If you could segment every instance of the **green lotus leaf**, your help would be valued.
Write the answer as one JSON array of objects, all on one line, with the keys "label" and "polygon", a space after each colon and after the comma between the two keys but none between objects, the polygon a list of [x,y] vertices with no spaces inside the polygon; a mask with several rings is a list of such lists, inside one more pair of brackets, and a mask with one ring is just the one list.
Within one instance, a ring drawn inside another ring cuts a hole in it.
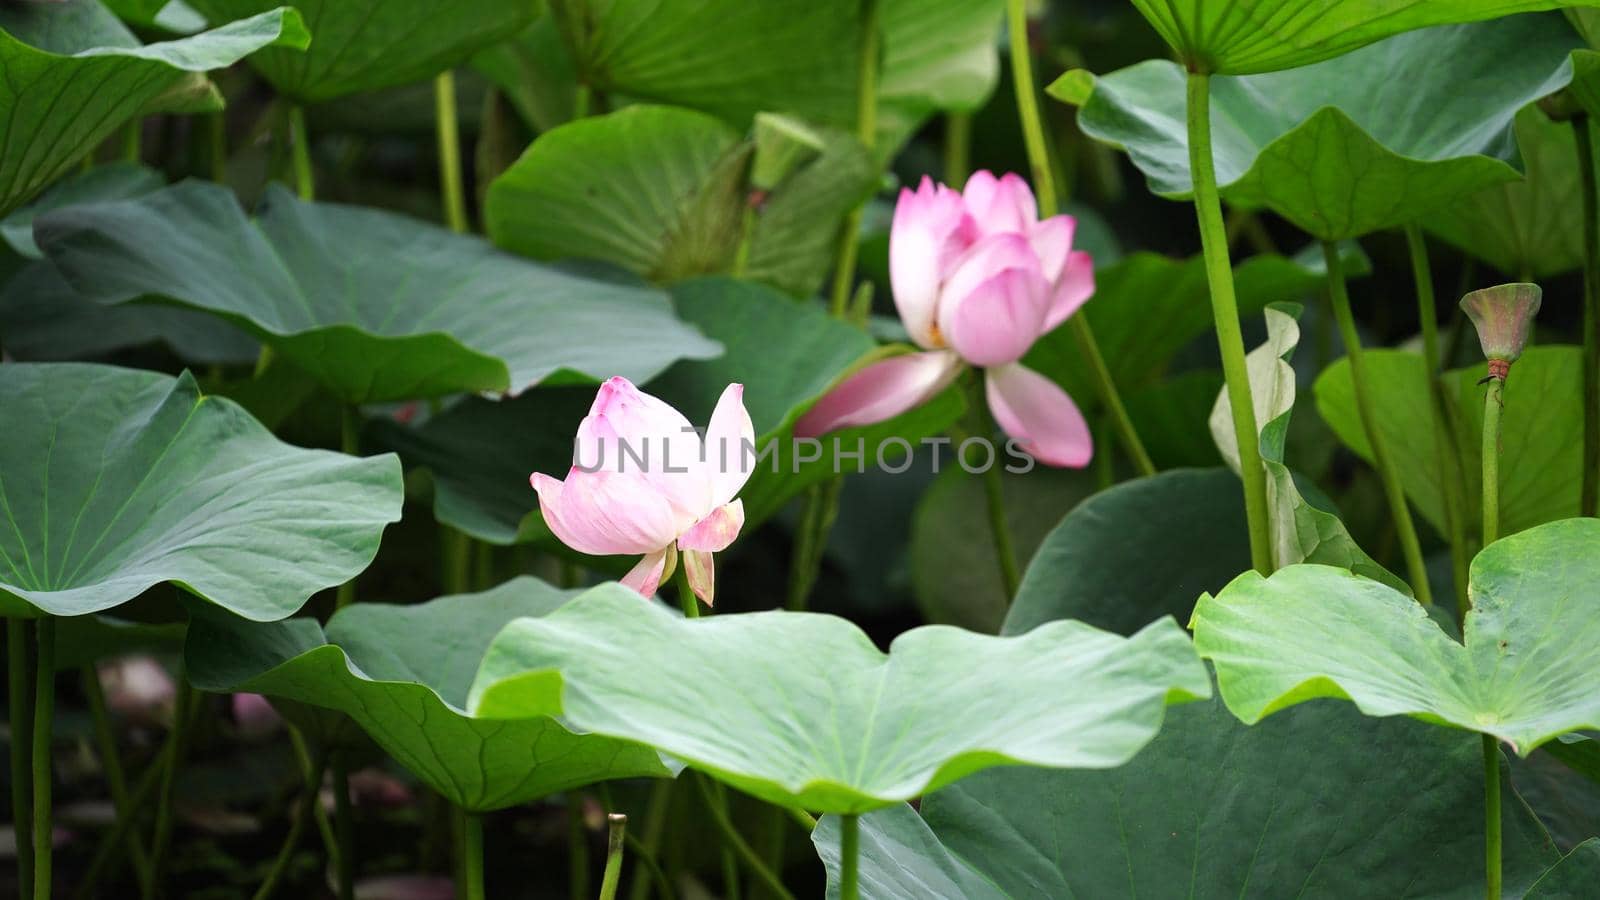
[{"label": "green lotus leaf", "polygon": [[1578,269],[1582,263],[1582,204],[1575,144],[1571,124],[1553,121],[1536,107],[1526,107],[1516,115],[1514,130],[1525,173],[1524,180],[1496,185],[1453,202],[1425,216],[1421,222],[1431,234],[1517,279],[1543,278]]},{"label": "green lotus leaf", "polygon": [[[1528,348],[1505,383],[1501,460],[1501,534],[1507,534],[1579,514],[1582,437],[1581,349],[1572,345]],[[1369,350],[1365,356],[1373,383],[1384,387],[1374,394],[1376,419],[1411,504],[1441,534],[1445,534],[1443,494],[1447,484],[1439,463],[1440,441],[1460,455],[1467,510],[1477,510],[1481,503],[1481,442],[1483,410],[1482,364],[1444,374],[1445,395],[1452,408],[1453,433],[1440,432],[1431,413],[1424,361],[1419,354],[1398,350]],[[1347,359],[1340,359],[1319,375],[1314,388],[1318,412],[1342,442],[1364,459],[1371,460],[1370,447],[1356,407]]]},{"label": "green lotus leaf", "polygon": [[[1298,305],[1288,304],[1266,308],[1267,342],[1248,353],[1246,360],[1260,443],[1261,458],[1267,473],[1267,497],[1275,565],[1284,566],[1302,562],[1321,563],[1346,569],[1409,593],[1408,585],[1371,559],[1355,542],[1338,516],[1308,502],[1284,461],[1284,451],[1296,394],[1296,375],[1287,360],[1299,343]],[[1210,419],[1211,434],[1229,467],[1238,473],[1240,464],[1231,413],[1224,390],[1217,395]]]},{"label": "green lotus leaf", "polygon": [[[539,6],[527,0],[455,0],[446,4],[424,0],[290,0],[311,28],[316,40],[304,55],[271,50],[253,56],[249,62],[281,93],[300,102],[313,102],[425,80],[465,62],[474,52],[512,36],[532,20]],[[214,21],[254,14],[272,5],[264,0],[187,0],[193,8]]]},{"label": "green lotus leaf", "polygon": [[1268,578],[1247,572],[1214,597],[1201,598],[1192,622],[1197,650],[1215,662],[1221,696],[1238,718],[1251,724],[1279,709],[1319,697],[1349,698],[1368,716],[1403,715],[1492,735],[1523,756],[1564,732],[1600,727],[1600,549],[1600,520],[1571,519],[1543,525],[1502,539],[1485,548],[1471,563],[1469,593],[1473,606],[1465,621],[1463,642],[1453,639],[1413,601],[1386,586],[1329,567],[1298,565],[1279,570]]},{"label": "green lotus leaf", "polygon": [[[1212,79],[1213,144],[1218,184],[1224,201],[1244,208],[1270,208],[1319,239],[1345,239],[1410,222],[1443,204],[1519,177],[1510,128],[1518,109],[1565,86],[1573,76],[1567,55],[1581,41],[1561,16],[1552,14],[1430,29],[1397,36],[1337,59],[1280,73]],[[1052,88],[1059,98],[1081,102],[1078,123],[1089,136],[1125,150],[1156,193],[1176,200],[1190,195],[1184,70],[1172,62],[1151,60],[1097,79],[1085,100],[1080,76]],[[1305,6],[1308,15],[1321,15],[1321,7]]]},{"label": "green lotus leaf", "polygon": [[1600,883],[1600,838],[1592,838],[1575,848],[1550,869],[1533,885],[1525,896],[1525,900],[1566,900],[1583,897],[1596,883]]},{"label": "green lotus leaf", "polygon": [[61,207],[84,203],[126,199],[150,193],[166,186],[165,177],[159,171],[135,164],[120,162],[100,165],[56,183],[44,192],[33,202],[16,210],[0,221],[0,237],[19,255],[33,259],[42,258],[42,254],[33,238],[33,221],[39,215]]},{"label": "green lotus leaf", "polygon": [[558,590],[532,577],[520,577],[485,592],[441,597],[419,605],[357,603],[337,612],[323,630],[314,620],[301,618],[263,625],[219,615],[196,616],[185,651],[188,677],[200,689],[219,692],[248,691],[342,712],[351,718],[401,764],[454,803],[473,812],[503,808],[567,789],[625,776],[671,777],[675,771],[653,750],[619,740],[572,731],[553,718],[537,714],[505,720],[474,717],[466,711],[467,693],[490,641],[509,621],[547,615],[566,605],[591,603],[595,594]]},{"label": "green lotus leaf", "polygon": [[298,56],[310,40],[298,13],[286,7],[262,3],[257,15],[187,38],[141,46],[125,26],[95,0],[70,0],[46,3],[10,3],[0,6],[0,67],[7,75],[0,83],[0,107],[8,111],[0,133],[0,217],[10,213],[76,165],[83,156],[133,118],[151,113],[221,108],[221,99],[201,73],[230,65],[260,49],[275,45],[287,56]]},{"label": "green lotus leaf", "polygon": [[9,430],[0,450],[0,509],[8,527],[0,528],[0,610],[6,615],[80,615],[110,609],[165,581],[249,620],[274,620],[294,613],[316,591],[346,582],[374,558],[384,526],[399,519],[402,493],[398,460],[391,456],[364,459],[284,445],[232,401],[201,395],[191,375],[171,376],[98,365],[17,363],[0,366],[0,418]]},{"label": "green lotus leaf", "polygon": [[[1175,708],[1159,735],[1127,765],[1108,771],[1005,769],[980,773],[922,798],[921,815],[906,805],[875,812],[861,818],[861,895],[877,900],[1044,898],[1347,897],[1477,897],[1483,893],[1483,768],[1478,739],[1401,719],[1371,719],[1340,703],[1296,707],[1247,729],[1215,701]],[[1560,856],[1536,817],[1518,800],[1502,774],[1505,890],[1518,897]],[[837,897],[838,820],[823,818],[812,839],[829,870],[830,897]]]},{"label": "green lotus leaf", "polygon": [[[498,246],[538,259],[580,258],[607,261],[655,281],[673,281],[694,275],[731,272],[735,264],[749,188],[747,179],[754,143],[712,115],[681,108],[641,105],[567,124],[540,136],[516,163],[489,186],[485,209],[486,231]],[[877,182],[877,167],[853,136],[824,129],[825,148],[820,156],[800,168],[767,196],[754,223],[744,275],[802,296],[814,292],[833,264],[837,229],[845,214],[861,202]]]},{"label": "green lotus leaf", "polygon": [[[794,422],[839,379],[880,352],[862,331],[828,316],[816,305],[796,302],[772,289],[727,277],[686,280],[671,289],[678,315],[727,348],[720,358],[679,362],[646,388],[679,408],[692,422],[705,423],[728,383],[745,383],[744,403],[751,416],[763,457],[741,493],[748,529],[777,513],[789,499],[835,472],[871,467],[880,452],[896,466],[906,444],[941,433],[965,408],[957,392],[950,390],[926,405],[878,425],[847,430],[824,438],[815,458],[791,441]],[[414,428],[376,421],[371,433],[380,445],[396,450],[409,465],[426,467],[433,473],[435,517],[475,537],[498,545],[549,538],[527,479],[533,470],[561,475],[572,465],[572,437],[595,397],[591,388],[542,389],[507,401],[468,400]],[[844,455],[862,449],[859,460],[836,453],[835,436]]]},{"label": "green lotus leaf", "polygon": [[247,217],[227,188],[207,182],[188,181],[133,200],[72,206],[38,217],[34,237],[49,259],[81,295],[101,303],[118,303],[147,297],[208,311],[251,332],[349,404],[422,398],[466,391],[521,391],[547,379],[598,380],[618,374],[645,381],[678,358],[714,356],[719,347],[673,317],[665,295],[650,289],[574,274],[498,252],[484,241],[391,213],[355,207],[303,202],[279,186],[272,186],[255,220]]},{"label": "green lotus leaf", "polygon": [[1430,26],[1472,22],[1520,13],[1588,5],[1584,0],[1342,0],[1308,4],[1287,0],[1203,0],[1193,3],[1174,3],[1163,0],[1132,0],[1134,4],[1181,59],[1200,71],[1238,75],[1291,69],[1329,59],[1401,33]]},{"label": "green lotus leaf", "polygon": [[[1169,618],[1128,639],[1072,622],[1052,623],[1022,637],[995,638],[944,626],[925,626],[900,635],[885,656],[856,626],[834,616],[779,611],[688,619],[613,585],[541,619],[518,619],[505,627],[486,654],[471,696],[475,716],[519,718],[535,710],[560,715],[575,728],[648,744],[763,800],[824,812],[858,813],[913,797],[990,766],[1009,764],[1097,768],[1121,765],[1156,734],[1167,704],[1207,696],[1211,685],[1182,631]],[[1006,703],[991,702],[1002,685]]]},{"label": "green lotus leaf", "polygon": [[[1213,329],[1203,258],[1198,255],[1181,260],[1147,252],[1137,252],[1096,270],[1096,293],[1079,314],[1087,316],[1116,384],[1124,391],[1153,382],[1181,350]],[[1326,267],[1320,248],[1310,247],[1290,258],[1267,253],[1251,257],[1238,265],[1234,273],[1238,306],[1242,316],[1258,314],[1268,303],[1301,299],[1325,289]],[[1083,406],[1097,402],[1098,393],[1071,328],[1059,328],[1042,337],[1029,352],[1024,363],[1058,382]],[[1340,248],[1347,278],[1369,274],[1370,263],[1357,245]]]},{"label": "green lotus leaf", "polygon": [[[826,0],[800,5],[752,3],[741,0],[711,0],[690,4],[665,4],[648,0],[575,0],[559,4],[556,11],[579,68],[602,91],[708,112],[743,128],[757,112],[779,110],[844,128],[854,127],[857,103],[856,72],[861,53],[861,8],[855,0]],[[1000,0],[886,0],[881,5],[881,70],[878,85],[880,147],[888,151],[903,141],[929,113],[942,109],[976,110],[991,95],[999,73],[996,46],[1004,7]]]}]

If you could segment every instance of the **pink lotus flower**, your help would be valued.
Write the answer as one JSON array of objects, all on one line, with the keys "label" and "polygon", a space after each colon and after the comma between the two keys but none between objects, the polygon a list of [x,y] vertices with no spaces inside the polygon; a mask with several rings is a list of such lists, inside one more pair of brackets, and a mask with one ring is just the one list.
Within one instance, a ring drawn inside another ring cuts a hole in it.
[{"label": "pink lotus flower", "polygon": [[735,498],[755,466],[753,425],[742,403],[743,385],[731,383],[721,395],[703,439],[683,415],[664,401],[642,392],[625,378],[614,377],[601,386],[589,413],[578,427],[574,464],[563,482],[539,472],[530,476],[547,526],[569,548],[591,555],[644,555],[621,582],[649,598],[675,569],[680,549],[691,590],[709,606],[714,602],[713,553],[728,547],[744,525],[743,503]]},{"label": "pink lotus flower", "polygon": [[926,402],[950,384],[968,364],[985,369],[987,401],[997,423],[1029,453],[1049,466],[1082,467],[1092,458],[1092,441],[1086,421],[1070,397],[1057,384],[1018,363],[1039,338],[1067,320],[1094,292],[1092,260],[1087,252],[1071,250],[1076,220],[1064,214],[1039,222],[1035,199],[1028,185],[1013,173],[999,178],[980,170],[961,193],[925,178],[916,191],[901,190],[890,234],[890,274],[896,306],[909,335],[925,352],[896,356],[874,363],[848,377],[820,400],[796,425],[796,435],[807,438],[845,427],[876,424]]}]

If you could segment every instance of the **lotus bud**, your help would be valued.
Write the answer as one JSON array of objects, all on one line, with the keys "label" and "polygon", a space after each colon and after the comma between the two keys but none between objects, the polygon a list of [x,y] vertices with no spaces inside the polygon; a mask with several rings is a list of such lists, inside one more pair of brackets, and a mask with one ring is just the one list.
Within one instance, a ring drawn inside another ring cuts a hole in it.
[{"label": "lotus bud", "polygon": [[823,152],[825,145],[821,135],[793,117],[770,113],[757,113],[754,120],[754,156],[750,178],[753,193],[763,198],[797,170],[810,162]]},{"label": "lotus bud", "polygon": [[1511,283],[1474,291],[1463,297],[1460,304],[1477,329],[1483,351],[1489,362],[1489,377],[1504,379],[1512,363],[1519,358],[1528,340],[1532,319],[1540,308],[1542,291],[1538,285],[1529,283]]}]

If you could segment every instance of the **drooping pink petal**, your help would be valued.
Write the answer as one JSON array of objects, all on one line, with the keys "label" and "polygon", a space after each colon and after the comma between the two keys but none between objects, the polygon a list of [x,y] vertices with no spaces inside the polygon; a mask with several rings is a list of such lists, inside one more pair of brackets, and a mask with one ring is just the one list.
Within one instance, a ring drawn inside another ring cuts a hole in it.
[{"label": "drooping pink petal", "polygon": [[700,550],[686,550],[682,555],[687,580],[693,593],[708,606],[714,606],[714,559],[711,552]]},{"label": "drooping pink petal", "polygon": [[891,228],[889,254],[892,291],[902,321],[914,341],[926,349],[935,349],[939,346],[932,330],[941,281],[953,263],[975,237],[975,225],[967,214],[961,195],[924,177],[917,190],[903,189],[898,199]]},{"label": "drooping pink petal", "polygon": [[647,599],[654,597],[664,578],[670,577],[668,566],[669,558],[676,558],[676,550],[672,544],[664,548],[646,555],[621,579],[620,583],[634,590]]},{"label": "drooping pink petal", "polygon": [[997,180],[989,171],[978,171],[971,176],[963,190],[963,196],[968,214],[975,220],[982,236],[988,236],[1000,233],[1028,233],[1038,217],[1036,200],[1026,181],[1014,173],[1008,173]]},{"label": "drooping pink petal", "polygon": [[743,526],[745,517],[742,500],[735,500],[715,510],[680,536],[676,546],[685,551],[694,550],[710,552],[718,552],[727,548],[738,535]]},{"label": "drooping pink petal", "polygon": [[805,438],[816,437],[841,428],[874,424],[894,417],[929,400],[948,385],[961,372],[961,358],[951,351],[930,351],[896,356],[873,363],[849,376],[823,396],[795,425],[795,436]]},{"label": "drooping pink petal", "polygon": [[988,369],[986,373],[986,394],[990,410],[1003,431],[1016,440],[1024,450],[1044,464],[1057,467],[1081,468],[1089,463],[1093,453],[1092,437],[1086,421],[1068,394],[1051,380],[1021,365],[1014,364]]},{"label": "drooping pink petal", "polygon": [[1055,283],[1049,308],[1046,315],[1043,328],[1044,333],[1052,330],[1071,316],[1095,293],[1094,265],[1090,254],[1082,250],[1069,253],[1061,274]]},{"label": "drooping pink petal", "polygon": [[705,434],[705,464],[710,485],[709,509],[713,510],[730,502],[749,479],[756,465],[755,433],[752,421],[742,402],[744,386],[736,383],[727,386],[713,412]]},{"label": "drooping pink petal", "polygon": [[539,497],[541,514],[552,533],[567,546],[580,552],[598,555],[630,555],[648,553],[669,543],[694,520],[685,521],[643,475],[635,473],[620,474],[602,469],[595,472],[583,472],[574,468],[564,483],[542,473],[534,473],[530,480]]},{"label": "drooping pink petal", "polygon": [[1007,268],[996,273],[955,303],[942,307],[940,327],[953,349],[970,363],[980,366],[997,366],[1014,362],[1025,354],[1043,331],[1049,287],[1036,270],[1024,268]]},{"label": "drooping pink petal", "polygon": [[1076,229],[1076,219],[1068,215],[1058,215],[1040,222],[1029,231],[1029,240],[1040,262],[1041,271],[1046,280],[1053,284],[1059,279],[1068,259]]}]

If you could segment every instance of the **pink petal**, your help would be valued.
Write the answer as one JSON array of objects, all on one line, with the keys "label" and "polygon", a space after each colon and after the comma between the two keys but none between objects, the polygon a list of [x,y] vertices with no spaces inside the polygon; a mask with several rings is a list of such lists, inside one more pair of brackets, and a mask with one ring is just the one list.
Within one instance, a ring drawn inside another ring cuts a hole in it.
[{"label": "pink petal", "polygon": [[1036,271],[1019,268],[1003,269],[975,288],[958,303],[947,306],[941,316],[941,328],[952,347],[968,362],[978,366],[998,366],[1014,362],[1024,355],[1042,332],[1049,287]]},{"label": "pink petal", "polygon": [[712,552],[722,551],[730,545],[742,529],[745,517],[742,500],[736,500],[718,508],[679,537],[677,546],[685,551],[694,550]]},{"label": "pink petal", "polygon": [[874,424],[894,417],[927,401],[948,386],[961,371],[961,359],[950,351],[931,351],[894,356],[869,365],[849,376],[823,396],[795,425],[794,433],[798,437],[815,437],[841,428]]},{"label": "pink petal", "polygon": [[[951,313],[953,308],[980,285],[999,272],[1009,268],[1018,268],[1040,273],[1039,262],[1031,244],[1020,234],[998,234],[986,237],[969,249],[956,264],[941,291],[938,328],[943,329],[943,319]],[[943,335],[940,340],[947,340],[949,335]]]},{"label": "pink petal", "polygon": [[730,384],[724,391],[711,417],[704,439],[707,475],[710,482],[710,507],[714,509],[729,504],[748,480],[756,465],[755,434],[752,421],[742,402],[744,387],[740,384]]},{"label": "pink petal", "polygon": [[620,583],[634,590],[647,599],[654,597],[663,579],[670,576],[668,569],[669,558],[676,557],[676,551],[670,543],[666,548],[648,554],[623,577]]},{"label": "pink petal", "polygon": [[234,721],[240,735],[246,739],[253,740],[271,735],[282,726],[282,717],[263,695],[255,693],[236,693],[231,696],[231,704]]},{"label": "pink petal", "polygon": [[963,195],[968,214],[976,221],[981,235],[988,236],[1000,233],[1027,233],[1038,219],[1036,199],[1026,181],[1014,173],[1008,173],[997,180],[989,171],[979,171],[970,177],[963,191]]},{"label": "pink petal", "polygon": [[1045,318],[1043,331],[1048,332],[1064,322],[1094,294],[1095,288],[1094,265],[1089,253],[1082,251],[1074,251],[1068,255],[1062,272],[1055,284],[1050,306]]},{"label": "pink petal", "polygon": [[684,522],[668,502],[643,475],[632,472],[621,474],[609,471],[583,472],[574,468],[563,483],[541,473],[534,473],[530,480],[539,497],[541,514],[552,533],[567,546],[580,552],[597,555],[633,555],[651,552],[671,542],[688,522]]},{"label": "pink petal", "polygon": [[1000,427],[1036,459],[1050,466],[1080,468],[1088,464],[1093,454],[1092,438],[1087,423],[1071,398],[1054,382],[1018,363],[986,370],[986,391],[989,407]]},{"label": "pink petal", "polygon": [[682,554],[687,580],[693,593],[708,606],[712,606],[714,602],[714,559],[711,552],[699,550],[687,550]]},{"label": "pink petal", "polygon": [[896,305],[903,323],[916,343],[928,350],[937,347],[932,331],[941,280],[953,262],[967,247],[975,236],[975,225],[966,213],[961,195],[924,177],[917,190],[903,189],[898,199],[891,228],[889,253],[891,284]]},{"label": "pink petal", "polygon": [[1053,284],[1059,279],[1066,264],[1075,233],[1076,221],[1074,217],[1066,215],[1058,215],[1037,224],[1030,230],[1029,239],[1039,260],[1042,273],[1046,280]]},{"label": "pink petal", "polygon": [[692,522],[710,509],[711,486],[706,477],[700,435],[684,415],[665,402],[639,390],[625,378],[613,377],[601,385],[588,416],[579,424],[575,463],[586,469],[600,467],[615,473],[643,475],[676,509],[683,518]]}]

